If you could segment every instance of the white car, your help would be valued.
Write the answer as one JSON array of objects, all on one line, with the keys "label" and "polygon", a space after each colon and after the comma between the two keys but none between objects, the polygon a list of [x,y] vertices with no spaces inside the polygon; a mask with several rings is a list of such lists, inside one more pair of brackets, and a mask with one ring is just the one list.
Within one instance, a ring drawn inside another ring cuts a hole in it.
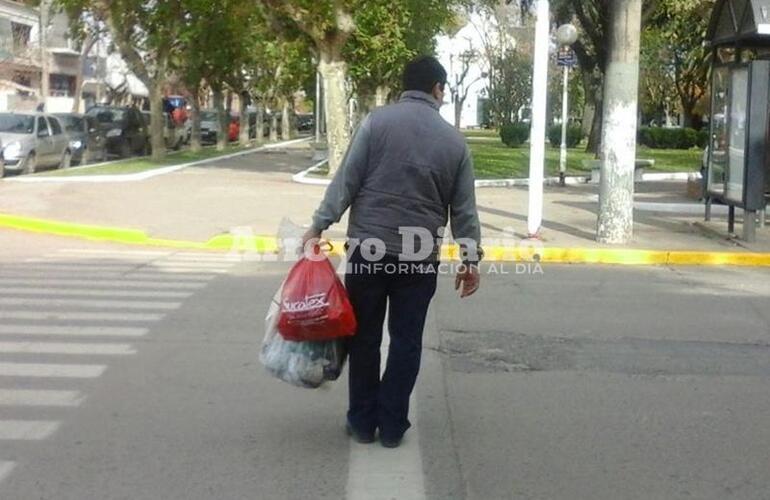
[{"label": "white car", "polygon": [[29,174],[42,167],[51,167],[68,168],[71,163],[72,156],[69,137],[65,132],[59,120],[53,116],[39,113],[0,113],[0,142],[3,160],[0,164],[0,178],[4,175],[7,170],[14,170]]}]

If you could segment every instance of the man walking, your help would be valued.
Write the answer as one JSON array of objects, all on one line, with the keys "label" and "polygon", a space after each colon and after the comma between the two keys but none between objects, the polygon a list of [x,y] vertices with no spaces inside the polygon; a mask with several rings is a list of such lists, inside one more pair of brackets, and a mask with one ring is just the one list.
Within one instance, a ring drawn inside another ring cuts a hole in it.
[{"label": "man walking", "polygon": [[[436,289],[439,252],[443,231],[449,218],[453,236],[461,245],[464,259],[455,280],[463,298],[472,295],[479,288],[480,228],[475,199],[472,160],[464,137],[440,117],[439,110],[444,98],[447,72],[435,58],[425,56],[408,63],[403,76],[404,93],[396,104],[377,109],[364,119],[354,137],[345,158],[314,215],[311,228],[304,237],[305,243],[318,237],[350,207],[348,231],[348,267],[345,282],[358,322],[358,332],[349,340],[349,408],[347,416],[347,432],[360,443],[371,443],[378,429],[381,445],[397,448],[410,424],[408,419],[409,401],[419,371],[423,330],[429,305]],[[385,372],[380,378],[380,350],[387,309],[390,343]]]}]

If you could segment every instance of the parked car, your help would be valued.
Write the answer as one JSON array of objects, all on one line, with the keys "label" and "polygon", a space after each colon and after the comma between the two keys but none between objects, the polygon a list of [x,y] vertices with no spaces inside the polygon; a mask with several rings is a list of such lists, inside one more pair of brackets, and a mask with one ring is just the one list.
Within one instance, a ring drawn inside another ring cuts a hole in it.
[{"label": "parked car", "polygon": [[116,154],[122,157],[128,157],[135,154],[144,155],[149,152],[149,135],[147,127],[141,113],[137,108],[129,107],[96,106],[88,110],[87,115],[97,119],[106,137],[107,145],[107,151],[112,154]]},{"label": "parked car", "polygon": [[[175,123],[167,113],[163,113],[164,119],[164,139],[167,149],[178,150],[187,141],[186,132],[184,125],[178,126]],[[150,130],[151,116],[150,112],[144,112],[143,110],[142,115],[149,132]]]},{"label": "parked car", "polygon": [[296,114],[296,123],[298,131],[313,131],[315,128],[315,116],[311,113]]},{"label": "parked car", "polygon": [[80,163],[88,163],[96,161],[105,161],[107,156],[106,143],[106,138],[102,130],[98,121],[95,117],[72,113],[54,114],[63,125],[65,132],[69,137],[69,143],[73,162]]},{"label": "parked car", "polygon": [[201,143],[215,143],[217,140],[217,136],[220,130],[220,125],[218,119],[218,113],[214,110],[201,110],[200,114],[201,124]]},{"label": "parked car", "polygon": [[24,173],[33,173],[42,167],[52,167],[67,168],[71,165],[72,155],[69,145],[69,139],[58,119],[51,115],[36,113],[0,113],[0,144],[2,144],[3,167],[0,171],[0,175],[4,175],[6,170],[15,170]]}]

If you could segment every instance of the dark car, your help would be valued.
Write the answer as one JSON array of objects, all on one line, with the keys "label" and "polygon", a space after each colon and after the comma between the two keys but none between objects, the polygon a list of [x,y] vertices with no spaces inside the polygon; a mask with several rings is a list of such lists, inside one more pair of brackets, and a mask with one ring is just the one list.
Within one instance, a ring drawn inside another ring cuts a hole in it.
[{"label": "dark car", "polygon": [[298,131],[310,131],[314,130],[315,126],[315,116],[311,113],[302,113],[296,115],[296,125]]},{"label": "dark car", "polygon": [[106,137],[107,145],[107,151],[112,154],[116,154],[122,157],[128,157],[135,154],[144,155],[149,152],[149,135],[147,127],[141,113],[137,108],[127,107],[96,106],[88,110],[87,116],[95,117]]},{"label": "dark car", "polygon": [[66,133],[69,137],[69,143],[73,161],[79,163],[90,163],[96,161],[105,161],[107,156],[106,145],[106,138],[96,117],[72,113],[61,113],[54,115],[59,119],[63,126]]}]

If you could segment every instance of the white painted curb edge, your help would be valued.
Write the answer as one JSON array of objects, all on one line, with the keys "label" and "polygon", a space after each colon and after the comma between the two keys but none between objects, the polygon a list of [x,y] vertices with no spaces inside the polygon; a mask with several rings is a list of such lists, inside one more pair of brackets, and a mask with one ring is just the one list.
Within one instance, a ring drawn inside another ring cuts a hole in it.
[{"label": "white painted curb edge", "polygon": [[309,141],[313,138],[302,138],[288,141],[270,144],[229,154],[166,167],[139,172],[132,174],[80,176],[66,177],[50,176],[32,177],[22,176],[3,179],[7,182],[36,183],[68,183],[77,182],[92,183],[127,182],[140,181],[181,170],[186,168],[216,161],[229,159],[262,151],[269,150]]},{"label": "white painted curb edge", "polygon": [[[692,177],[697,179],[701,178],[700,173],[692,172],[676,172],[672,173],[647,173],[643,175],[643,181],[685,181]],[[475,180],[475,188],[502,188],[529,185],[529,179],[523,178],[519,179],[509,179]],[[308,178],[308,175],[314,172],[328,161],[325,160],[299,173],[292,176],[292,180],[297,183],[310,185],[329,186],[331,179],[315,178]],[[565,185],[578,185],[587,184],[590,180],[590,176],[570,176],[565,178]],[[559,177],[549,177],[543,180],[546,186],[559,185],[560,181]]]},{"label": "white painted curb edge", "polygon": [[292,182],[309,185],[327,186],[331,183],[331,179],[317,178],[309,178],[308,175],[319,169],[328,162],[328,159],[324,159],[305,170],[292,176]]}]

